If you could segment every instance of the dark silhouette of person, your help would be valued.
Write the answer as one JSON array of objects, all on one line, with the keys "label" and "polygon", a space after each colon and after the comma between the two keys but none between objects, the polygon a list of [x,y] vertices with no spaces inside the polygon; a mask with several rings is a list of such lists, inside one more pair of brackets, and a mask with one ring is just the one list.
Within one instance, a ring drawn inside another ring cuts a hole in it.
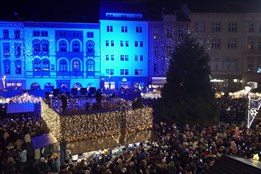
[{"label": "dark silhouette of person", "polygon": [[61,107],[62,109],[62,113],[65,114],[65,111],[68,105],[67,99],[65,94],[63,93],[60,98],[61,100],[62,106]]}]

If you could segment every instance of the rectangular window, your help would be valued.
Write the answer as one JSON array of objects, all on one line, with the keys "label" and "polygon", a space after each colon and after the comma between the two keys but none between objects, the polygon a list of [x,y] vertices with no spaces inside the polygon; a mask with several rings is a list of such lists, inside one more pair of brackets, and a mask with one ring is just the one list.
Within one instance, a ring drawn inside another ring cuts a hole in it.
[{"label": "rectangular window", "polygon": [[142,33],[142,27],[136,27],[136,33]]},{"label": "rectangular window", "polygon": [[159,35],[158,30],[156,29],[154,30],[153,39],[156,40],[157,40]]},{"label": "rectangular window", "polygon": [[120,46],[123,47],[124,45],[122,39],[120,42]]},{"label": "rectangular window", "polygon": [[113,32],[113,26],[107,26],[107,32]]},{"label": "rectangular window", "polygon": [[124,75],[124,69],[120,69],[120,75]]},{"label": "rectangular window", "polygon": [[129,56],[127,55],[125,55],[125,61],[128,61],[129,60]]},{"label": "rectangular window", "polygon": [[166,37],[168,38],[172,38],[172,34],[173,30],[168,28],[166,32]]},{"label": "rectangular window", "polygon": [[10,55],[10,43],[3,43],[3,45],[4,57],[9,57]]},{"label": "rectangular window", "polygon": [[106,46],[109,46],[109,40],[106,40]]},{"label": "rectangular window", "polygon": [[156,45],[153,50],[155,56],[158,55],[158,47]]},{"label": "rectangular window", "polygon": [[138,61],[138,55],[135,55],[135,61]]},{"label": "rectangular window", "polygon": [[229,23],[228,26],[228,32],[237,32],[237,23]]},{"label": "rectangular window", "polygon": [[135,41],[135,47],[138,47],[138,41]]},{"label": "rectangular window", "polygon": [[48,37],[48,31],[41,31],[41,36],[44,37]]},{"label": "rectangular window", "polygon": [[111,45],[113,48],[114,44],[114,40],[111,40]]},{"label": "rectangular window", "polygon": [[15,43],[15,57],[18,58],[21,56],[21,44],[19,43]]},{"label": "rectangular window", "polygon": [[135,75],[139,75],[139,70],[137,69],[136,68],[134,73]]},{"label": "rectangular window", "polygon": [[129,70],[127,69],[125,69],[125,75],[129,75]]},{"label": "rectangular window", "polygon": [[178,30],[178,38],[181,39],[184,37],[186,33],[185,34],[186,29],[183,27],[184,28],[179,27]]},{"label": "rectangular window", "polygon": [[120,60],[123,61],[124,61],[124,55],[120,55]]},{"label": "rectangular window", "polygon": [[114,61],[114,55],[111,55],[111,61]]},{"label": "rectangular window", "polygon": [[110,69],[106,69],[106,75],[110,75]]},{"label": "rectangular window", "polygon": [[140,47],[143,47],[143,41],[140,41]]},{"label": "rectangular window", "polygon": [[197,22],[196,25],[196,32],[205,32],[205,23],[203,22]]},{"label": "rectangular window", "polygon": [[217,22],[216,23],[212,23],[212,32],[221,32],[221,23]]},{"label": "rectangular window", "polygon": [[114,75],[114,69],[110,69],[110,75]]},{"label": "rectangular window", "polygon": [[221,44],[221,43],[220,39],[212,39],[211,44],[211,48],[215,49],[219,49]]},{"label": "rectangular window", "polygon": [[125,33],[128,32],[128,27],[126,26],[122,26],[121,29],[121,31]]},{"label": "rectangular window", "polygon": [[20,39],[20,30],[16,30],[14,31],[15,37],[15,39]]},{"label": "rectangular window", "polygon": [[3,30],[3,37],[4,39],[8,39],[9,37],[9,30]]},{"label": "rectangular window", "polygon": [[94,33],[92,32],[87,32],[87,38],[93,38],[94,37]]},{"label": "rectangular window", "polygon": [[126,41],[125,43],[126,47],[129,47],[129,41]]},{"label": "rectangular window", "polygon": [[33,31],[33,36],[35,37],[39,37],[40,35],[40,31]]},{"label": "rectangular window", "polygon": [[228,40],[227,48],[228,47],[230,49],[236,49],[237,47],[237,43],[235,39],[232,39]]},{"label": "rectangular window", "polygon": [[143,55],[140,55],[140,61],[143,61]]},{"label": "rectangular window", "polygon": [[253,24],[249,24],[249,32],[254,32],[255,30],[255,25]]},{"label": "rectangular window", "polygon": [[109,61],[109,55],[106,55],[106,61]]},{"label": "rectangular window", "polygon": [[249,39],[248,42],[248,49],[250,50],[254,50],[255,48],[255,39]]}]

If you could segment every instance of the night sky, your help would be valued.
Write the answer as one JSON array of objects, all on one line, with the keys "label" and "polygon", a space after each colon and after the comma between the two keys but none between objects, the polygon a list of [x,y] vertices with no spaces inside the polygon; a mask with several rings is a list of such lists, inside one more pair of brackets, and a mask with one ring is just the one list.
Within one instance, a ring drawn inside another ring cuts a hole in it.
[{"label": "night sky", "polygon": [[[98,22],[99,16],[99,8],[100,0],[0,0],[0,20],[24,20],[31,21],[29,20],[40,21],[65,21],[88,22]],[[261,0],[184,0],[188,5],[191,11],[198,12],[243,12],[247,11],[254,12],[261,12]],[[131,1],[145,1],[149,2],[149,6],[154,6],[151,9],[164,6],[167,6],[183,0],[128,0]],[[122,0],[112,0],[115,1],[124,1]]]}]

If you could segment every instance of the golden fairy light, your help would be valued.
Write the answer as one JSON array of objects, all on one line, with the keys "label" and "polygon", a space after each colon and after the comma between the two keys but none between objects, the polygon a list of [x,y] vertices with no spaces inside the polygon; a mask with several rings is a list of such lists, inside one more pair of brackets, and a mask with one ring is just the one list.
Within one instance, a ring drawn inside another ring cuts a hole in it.
[{"label": "golden fairy light", "polygon": [[71,142],[85,139],[89,139],[110,136],[121,134],[120,133],[121,130],[126,128],[126,132],[133,132],[145,130],[152,128],[152,108],[146,107],[138,109],[132,110],[116,110],[107,112],[86,114],[79,115],[65,116],[60,115],[51,108],[43,101],[41,102],[42,110],[42,117],[50,131],[57,139],[59,141],[63,139],[67,142]]}]

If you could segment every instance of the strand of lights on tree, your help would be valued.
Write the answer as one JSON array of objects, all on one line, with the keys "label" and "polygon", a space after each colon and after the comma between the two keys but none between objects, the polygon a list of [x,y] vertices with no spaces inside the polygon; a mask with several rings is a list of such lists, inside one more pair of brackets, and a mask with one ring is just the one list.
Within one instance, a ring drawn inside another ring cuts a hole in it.
[{"label": "strand of lights on tree", "polygon": [[121,111],[115,111],[99,113],[96,113],[85,115],[61,116],[52,109],[44,102],[41,102],[42,108],[42,117],[45,121],[49,129],[60,142],[63,138],[66,142],[70,142],[84,139],[97,138],[107,136],[116,136],[120,133],[121,129],[120,124],[125,117],[126,121],[127,132],[132,132],[144,130],[152,128],[152,108],[145,107],[141,109]]}]

